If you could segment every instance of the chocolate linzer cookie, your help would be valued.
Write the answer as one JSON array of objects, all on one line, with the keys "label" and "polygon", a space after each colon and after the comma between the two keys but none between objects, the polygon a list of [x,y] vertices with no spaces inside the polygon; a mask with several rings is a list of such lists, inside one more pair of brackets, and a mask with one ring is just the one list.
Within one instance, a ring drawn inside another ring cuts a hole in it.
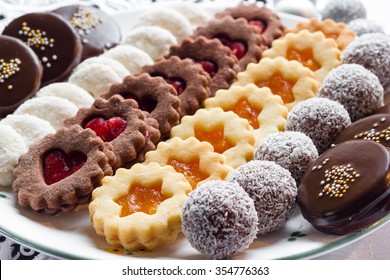
[{"label": "chocolate linzer cookie", "polygon": [[298,201],[303,217],[309,221],[317,230],[332,234],[346,234],[359,231],[374,224],[390,212],[390,190],[388,184],[390,161],[389,150],[382,145],[372,141],[362,140],[353,140],[338,144],[324,153],[308,167],[298,190]]},{"label": "chocolate linzer cookie", "polygon": [[334,143],[337,144],[350,140],[359,139],[370,140],[381,144],[389,148],[390,148],[390,114],[376,114],[371,116],[366,117],[355,122],[350,125],[343,130],[336,139]]},{"label": "chocolate linzer cookie", "polygon": [[31,146],[28,152],[20,157],[18,166],[14,170],[15,180],[13,184],[13,188],[17,195],[19,205],[26,207],[31,207],[34,211],[54,215],[60,212],[68,212],[74,210],[76,206],[86,204],[90,202],[93,189],[100,185],[101,179],[105,176],[109,176],[113,174],[111,166],[115,161],[115,156],[111,150],[111,145],[105,143],[90,130],[86,130],[76,125],[68,128],[62,128],[54,134],[50,134],[37,143]]},{"label": "chocolate linzer cookie", "polygon": [[186,115],[193,115],[202,105],[205,99],[210,96],[209,86],[210,78],[208,74],[204,72],[203,68],[199,65],[195,63],[190,59],[181,59],[175,56],[173,56],[168,59],[162,58],[152,65],[148,65],[143,67],[142,71],[148,73],[152,76],[159,76],[165,79],[169,84],[173,85],[177,92],[181,102],[180,107],[180,116],[182,117]]},{"label": "chocolate linzer cookie", "polygon": [[257,29],[252,26],[243,18],[235,19],[230,16],[226,16],[219,19],[210,20],[207,25],[199,27],[195,30],[193,37],[203,36],[210,39],[216,38],[220,40],[222,44],[230,48],[231,52],[238,60],[238,64],[241,71],[245,70],[247,65],[250,63],[256,63],[260,60],[262,52],[266,47],[263,38],[260,34]]},{"label": "chocolate linzer cookie", "polygon": [[[134,100],[125,100],[121,95],[114,95],[108,100],[98,97],[90,108],[81,108],[74,117],[65,120],[64,124],[67,128],[73,125],[78,125],[84,128],[93,130],[103,141],[111,143],[113,151],[117,159],[113,167],[115,169],[121,167],[126,163],[132,161],[137,157],[138,151],[142,150],[147,145],[149,145],[148,141],[150,141],[149,134],[155,135],[157,132],[157,141],[160,137],[159,133],[156,128],[148,128],[148,124],[144,121],[144,115],[142,111],[138,109],[138,106]],[[156,141],[156,138],[151,139]]]},{"label": "chocolate linzer cookie", "polygon": [[227,89],[233,83],[240,68],[237,63],[237,59],[231,52],[229,48],[224,46],[218,39],[209,39],[203,36],[199,36],[195,39],[189,38],[185,39],[180,45],[171,46],[169,54],[164,58],[168,58],[172,56],[177,56],[182,59],[189,58],[200,64],[209,75],[211,79],[209,87],[210,91],[210,96],[214,96],[216,91],[219,89]]},{"label": "chocolate linzer cookie", "polygon": [[80,38],[70,25],[61,17],[52,13],[30,13],[21,16],[15,19],[5,27],[3,34],[17,38],[21,40],[33,50],[39,58],[43,66],[43,70],[42,85],[64,80],[70,73],[75,66],[80,62],[82,48]]},{"label": "chocolate linzer cookie", "polygon": [[1,35],[0,40],[0,118],[4,117],[15,109],[28,98],[34,95],[39,88],[41,82],[42,72],[42,67],[38,58],[33,51],[20,41],[12,37]]},{"label": "chocolate linzer cookie", "polygon": [[80,36],[82,43],[82,60],[83,60],[89,57],[100,55],[105,51],[119,44],[121,37],[121,33],[119,27],[113,18],[97,8],[91,6],[75,5],[69,5],[53,10],[54,13],[58,14],[67,20]]},{"label": "chocolate linzer cookie", "polygon": [[271,10],[265,6],[259,7],[255,4],[248,5],[244,4],[241,4],[232,8],[228,8],[223,11],[216,14],[216,18],[221,18],[226,16],[230,16],[234,18],[245,18],[251,26],[255,26],[263,37],[267,46],[271,48],[272,41],[280,37],[284,34],[284,27],[279,17]]},{"label": "chocolate linzer cookie", "polygon": [[157,120],[159,124],[159,129],[161,134],[161,138],[163,139],[169,136],[171,128],[179,123],[180,101],[176,91],[173,86],[164,81],[164,79],[160,77],[151,77],[147,72],[136,76],[127,76],[122,83],[113,84],[108,92],[101,95],[101,98],[108,99],[117,93],[126,99],[132,99],[137,101],[139,108],[144,111],[149,112],[151,117]]}]

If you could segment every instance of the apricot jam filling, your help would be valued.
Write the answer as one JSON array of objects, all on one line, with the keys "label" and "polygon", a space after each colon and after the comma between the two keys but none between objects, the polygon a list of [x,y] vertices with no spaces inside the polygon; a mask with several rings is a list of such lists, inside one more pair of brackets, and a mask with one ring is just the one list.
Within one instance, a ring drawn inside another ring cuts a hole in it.
[{"label": "apricot jam filling", "polygon": [[271,77],[267,80],[258,82],[257,85],[259,87],[266,87],[270,88],[272,93],[281,96],[282,99],[285,104],[294,102],[295,100],[294,96],[292,92],[292,88],[295,84],[295,82],[288,81],[283,78],[278,72]]},{"label": "apricot jam filling", "polygon": [[248,102],[247,98],[241,98],[235,105],[231,110],[232,111],[242,118],[247,119],[249,123],[254,129],[258,129],[260,126],[259,127],[258,117],[261,112],[261,110],[256,109],[250,106],[249,102]]},{"label": "apricot jam filling", "polygon": [[200,171],[199,164],[199,159],[193,160],[189,162],[182,162],[176,159],[172,159],[168,161],[168,165],[171,165],[177,172],[182,173],[190,184],[193,190],[194,189],[195,189],[197,184],[202,181],[206,179],[209,175],[204,173]]},{"label": "apricot jam filling", "polygon": [[312,50],[299,51],[293,48],[288,48],[287,52],[286,57],[289,60],[296,60],[298,61],[313,71],[315,71],[321,68],[321,65],[314,59]]},{"label": "apricot jam filling", "polygon": [[137,184],[132,185],[130,189],[127,194],[123,196],[116,200],[116,203],[123,207],[119,217],[124,217],[132,214],[138,212],[142,212],[151,215],[156,213],[158,206],[167,198],[160,192],[162,183],[155,186],[145,187],[141,185]]},{"label": "apricot jam filling", "polygon": [[229,142],[227,138],[224,134],[224,127],[220,126],[211,131],[206,131],[201,127],[196,127],[194,128],[195,136],[199,141],[203,141],[208,142],[214,147],[214,151],[221,154],[225,152],[227,150],[233,147]]}]

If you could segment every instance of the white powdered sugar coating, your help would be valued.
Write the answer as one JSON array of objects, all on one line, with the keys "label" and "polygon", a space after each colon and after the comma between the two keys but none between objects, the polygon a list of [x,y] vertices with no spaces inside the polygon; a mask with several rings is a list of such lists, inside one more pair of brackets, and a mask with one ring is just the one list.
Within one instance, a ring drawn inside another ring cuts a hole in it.
[{"label": "white powdered sugar coating", "polygon": [[325,19],[330,18],[337,22],[343,22],[347,23],[354,19],[361,18],[366,18],[367,14],[366,10],[362,2],[358,0],[331,0],[326,3],[324,8],[321,12],[322,18]]},{"label": "white powdered sugar coating", "polygon": [[181,211],[182,227],[183,232],[192,247],[208,257],[215,259],[222,259],[233,255],[246,249],[252,243],[256,236],[258,228],[258,219],[253,200],[248,195],[241,187],[234,183],[223,181],[209,181],[199,186],[192,192],[184,203]]},{"label": "white powdered sugar coating", "polygon": [[32,115],[25,114],[23,115],[11,114],[4,119],[0,121],[0,124],[9,125],[22,137],[26,147],[28,147],[44,138],[47,134],[55,133],[55,130],[48,121],[42,119]]},{"label": "white powdered sugar coating", "polygon": [[377,76],[359,64],[344,64],[330,71],[323,81],[323,82],[319,90],[319,97],[325,97],[338,102],[343,105],[349,114],[352,122],[364,117],[372,113],[380,107],[384,105],[384,97],[383,88]]},{"label": "white powdered sugar coating", "polygon": [[384,88],[390,85],[390,36],[380,33],[368,33],[356,38],[347,47],[344,51],[341,57],[344,64],[356,63],[361,65],[375,74],[378,78]]},{"label": "white powdered sugar coating", "polygon": [[260,143],[255,151],[254,158],[256,160],[261,160],[272,161],[284,168],[290,171],[291,175],[299,185],[301,179],[310,163],[318,157],[318,151],[310,138],[301,132],[289,131],[282,132],[279,132],[267,135]]},{"label": "white powdered sugar coating", "polygon": [[37,117],[45,120],[49,122],[54,129],[57,130],[63,127],[63,123],[66,118],[72,117],[77,114],[78,109],[76,105],[65,99],[60,97],[52,96],[43,96],[30,99],[24,102],[14,113],[15,114],[23,115],[26,114],[33,115]]},{"label": "white powdered sugar coating", "polygon": [[12,173],[18,162],[19,157],[27,151],[27,147],[24,143],[23,139],[11,126],[0,124],[0,186],[10,186],[14,179]]},{"label": "white powdered sugar coating", "polygon": [[289,112],[285,127],[286,131],[297,131],[305,134],[311,138],[319,153],[320,154],[329,148],[338,135],[344,130],[344,128],[351,124],[351,121],[348,113],[340,103],[326,98],[315,97],[306,100],[299,103]]},{"label": "white powdered sugar coating", "polygon": [[381,25],[372,20],[364,18],[358,18],[348,23],[348,28],[353,31],[354,31],[357,36],[361,36],[361,35],[369,33],[384,33],[384,31]]},{"label": "white powdered sugar coating", "polygon": [[227,181],[238,183],[249,195],[254,201],[259,223],[258,228],[258,234],[261,235],[277,230],[283,226],[291,215],[296,205],[297,189],[296,183],[288,170],[273,162],[267,161],[253,160],[235,169],[229,176]]}]

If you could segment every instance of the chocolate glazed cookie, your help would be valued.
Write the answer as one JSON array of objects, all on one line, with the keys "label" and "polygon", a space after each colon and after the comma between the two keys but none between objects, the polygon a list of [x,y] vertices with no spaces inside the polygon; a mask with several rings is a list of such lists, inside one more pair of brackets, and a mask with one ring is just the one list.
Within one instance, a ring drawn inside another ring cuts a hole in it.
[{"label": "chocolate glazed cookie", "polygon": [[387,215],[390,211],[390,188],[389,175],[390,161],[389,150],[382,145],[369,140],[352,140],[338,144],[324,153],[309,166],[301,182],[298,192],[298,202],[303,216],[319,231],[332,234],[346,234],[363,230]]}]

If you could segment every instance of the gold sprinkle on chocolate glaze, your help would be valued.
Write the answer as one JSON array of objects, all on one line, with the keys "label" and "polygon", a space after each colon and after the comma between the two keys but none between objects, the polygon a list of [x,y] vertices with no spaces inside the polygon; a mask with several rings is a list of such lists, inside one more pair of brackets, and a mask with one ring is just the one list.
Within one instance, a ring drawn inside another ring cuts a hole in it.
[{"label": "gold sprinkle on chocolate glaze", "polygon": [[54,46],[54,42],[55,40],[46,36],[46,32],[39,29],[34,29],[30,28],[26,22],[24,22],[23,21],[21,30],[19,30],[19,35],[21,35],[27,37],[27,39],[25,42],[28,46],[33,47],[40,48],[38,49],[45,50],[47,46],[48,47],[52,48]]},{"label": "gold sprinkle on chocolate glaze", "polygon": [[[101,18],[96,17],[96,16],[92,11],[85,7],[79,7],[77,11],[75,12],[70,20],[71,25],[78,31],[79,35],[86,35],[91,33],[92,29],[96,28],[97,26],[103,22]],[[82,42],[86,43],[85,40]]]},{"label": "gold sprinkle on chocolate glaze", "polygon": [[[4,59],[0,59],[0,84],[3,84],[7,80],[20,71],[20,68],[21,60],[17,58],[13,59],[12,59],[8,62],[7,63]],[[13,88],[13,85],[11,84],[7,86],[7,88],[10,92]]]},{"label": "gold sprinkle on chocolate glaze", "polygon": [[[378,121],[372,125],[372,129],[368,131],[362,132],[354,136],[354,139],[361,139],[374,141],[378,143],[381,141],[390,141],[390,127],[388,127],[380,131],[375,130],[379,125]],[[381,118],[379,122],[385,122],[386,120],[385,118]]]}]

